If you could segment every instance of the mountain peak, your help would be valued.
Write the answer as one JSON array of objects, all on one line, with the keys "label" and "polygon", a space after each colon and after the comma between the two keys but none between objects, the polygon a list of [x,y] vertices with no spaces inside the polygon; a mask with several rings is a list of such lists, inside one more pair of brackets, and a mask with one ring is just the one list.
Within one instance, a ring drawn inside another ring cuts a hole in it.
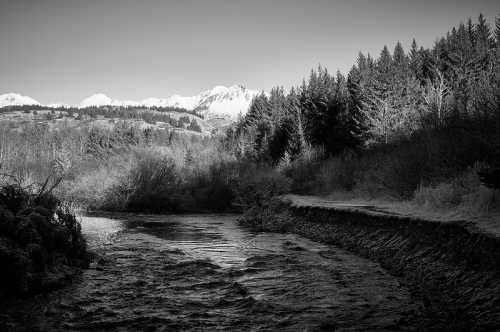
[{"label": "mountain peak", "polygon": [[200,93],[200,101],[198,105],[195,109],[207,118],[229,118],[235,120],[241,114],[245,114],[248,110],[251,102],[254,97],[260,93],[255,90],[248,90],[242,83],[231,87],[217,86],[210,90]]},{"label": "mountain peak", "polygon": [[19,105],[40,105],[40,103],[32,98],[27,96],[23,96],[23,95],[16,93],[8,93],[0,95],[0,107]]},{"label": "mountain peak", "polygon": [[80,102],[79,107],[85,108],[83,107],[100,106],[111,105],[113,100],[103,93],[96,93],[84,99]]}]

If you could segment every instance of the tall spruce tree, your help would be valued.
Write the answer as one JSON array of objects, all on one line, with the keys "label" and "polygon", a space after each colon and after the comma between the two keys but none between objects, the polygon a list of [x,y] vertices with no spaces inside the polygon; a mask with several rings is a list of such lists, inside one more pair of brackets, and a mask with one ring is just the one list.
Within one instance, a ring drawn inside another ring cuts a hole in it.
[{"label": "tall spruce tree", "polygon": [[478,19],[478,24],[475,31],[476,38],[476,49],[480,55],[486,55],[486,54],[492,45],[491,32],[489,25],[481,12]]},{"label": "tall spruce tree", "polygon": [[496,16],[495,21],[495,34],[496,46],[499,50],[500,48],[500,14]]},{"label": "tall spruce tree", "polygon": [[400,70],[406,70],[406,67],[408,63],[408,59],[400,42],[398,41],[395,47],[393,55],[393,58],[395,66]]},{"label": "tall spruce tree", "polygon": [[467,31],[471,45],[475,50],[476,45],[476,41],[475,26],[472,22],[472,18],[468,18],[467,25]]},{"label": "tall spruce tree", "polygon": [[411,48],[409,54],[409,67],[411,71],[414,76],[421,80],[423,79],[422,68],[422,61],[420,55],[420,54],[417,43],[415,39],[413,39],[411,46]]},{"label": "tall spruce tree", "polygon": [[387,46],[385,45],[382,50],[379,58],[377,62],[377,68],[379,72],[379,73],[388,75],[390,72],[392,64],[392,57]]},{"label": "tall spruce tree", "polygon": [[462,57],[462,63],[465,63],[464,64],[470,60],[472,56],[473,51],[472,48],[472,44],[469,35],[465,26],[463,23],[460,23],[457,33],[458,54]]}]

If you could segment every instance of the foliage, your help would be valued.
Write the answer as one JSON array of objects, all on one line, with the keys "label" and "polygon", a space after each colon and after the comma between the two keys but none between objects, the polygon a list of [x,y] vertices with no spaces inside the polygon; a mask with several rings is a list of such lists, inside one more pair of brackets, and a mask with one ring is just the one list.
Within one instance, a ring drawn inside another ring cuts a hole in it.
[{"label": "foliage", "polygon": [[[201,146],[191,145],[190,149],[182,150],[178,146],[167,149],[159,149],[152,147],[137,149],[128,155],[128,159],[131,164],[121,175],[117,175],[108,187],[103,189],[105,193],[103,199],[97,207],[112,210],[160,212],[226,211],[231,209],[234,192],[232,186],[234,180],[238,175],[238,165],[233,162],[229,155],[209,149],[204,151],[200,150]],[[115,169],[114,164],[110,169]]]},{"label": "foliage", "polygon": [[[2,273],[0,277],[0,297],[37,292],[51,285],[47,285],[50,274],[57,275],[62,266],[84,266],[87,262],[86,244],[82,236],[79,222],[71,211],[49,192],[34,193],[16,184],[4,184],[0,189],[0,264],[2,268]],[[57,277],[62,278],[67,277],[63,273]]]}]

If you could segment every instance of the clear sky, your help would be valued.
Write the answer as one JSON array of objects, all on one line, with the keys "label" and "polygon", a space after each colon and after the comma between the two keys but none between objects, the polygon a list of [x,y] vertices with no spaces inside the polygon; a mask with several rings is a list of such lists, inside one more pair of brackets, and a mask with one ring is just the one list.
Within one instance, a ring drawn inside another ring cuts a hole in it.
[{"label": "clear sky", "polygon": [[62,102],[73,104],[93,93],[104,92],[113,98],[138,100],[153,96],[166,97],[173,94],[192,95],[217,85],[243,84],[252,89],[267,90],[276,84],[288,87],[298,84],[309,71],[320,63],[332,71],[340,70],[344,73],[352,66],[359,50],[377,55],[385,43],[392,49],[399,39],[407,49],[413,37],[421,46],[431,46],[436,38],[470,16],[476,20],[479,13],[483,12],[491,22],[500,11],[500,1],[482,0],[467,1],[437,0],[346,0],[342,1],[326,0],[182,0],[177,1],[159,0],[0,0],[0,93],[17,92],[30,96],[43,103]]}]

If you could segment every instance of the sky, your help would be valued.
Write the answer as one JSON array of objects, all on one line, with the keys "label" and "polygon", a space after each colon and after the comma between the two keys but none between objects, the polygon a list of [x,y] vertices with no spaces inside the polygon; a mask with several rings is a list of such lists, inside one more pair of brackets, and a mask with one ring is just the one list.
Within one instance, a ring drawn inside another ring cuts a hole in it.
[{"label": "sky", "polygon": [[252,89],[269,91],[272,86],[280,85],[286,88],[299,84],[312,68],[322,63],[331,72],[339,71],[346,73],[354,63],[359,51],[377,56],[385,44],[392,50],[399,40],[407,50],[414,37],[420,46],[429,47],[455,25],[471,16],[475,21],[481,11],[491,23],[500,10],[500,1],[400,0],[196,0],[0,0],[0,93],[14,92],[29,96],[43,103],[59,102],[76,104],[91,94],[101,92],[115,99],[140,100],[149,97],[167,97],[173,94],[194,95],[218,85],[242,84]]}]

